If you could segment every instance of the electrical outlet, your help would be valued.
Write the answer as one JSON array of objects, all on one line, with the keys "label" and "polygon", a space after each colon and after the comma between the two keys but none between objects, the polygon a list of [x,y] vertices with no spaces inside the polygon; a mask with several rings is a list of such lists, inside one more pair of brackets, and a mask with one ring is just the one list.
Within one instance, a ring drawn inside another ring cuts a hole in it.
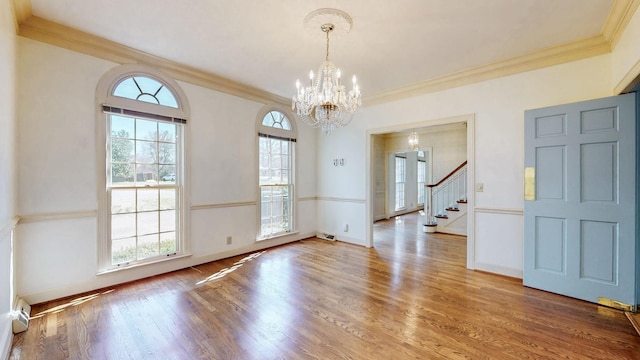
[{"label": "electrical outlet", "polygon": [[346,224],[344,226],[344,232],[348,232],[349,230],[349,226],[350,225]]},{"label": "electrical outlet", "polygon": [[231,245],[232,243],[232,236],[227,236],[226,240],[227,244],[227,245]]},{"label": "electrical outlet", "polygon": [[483,192],[484,186],[484,184],[482,183],[476,183],[475,189],[476,187],[476,192]]}]

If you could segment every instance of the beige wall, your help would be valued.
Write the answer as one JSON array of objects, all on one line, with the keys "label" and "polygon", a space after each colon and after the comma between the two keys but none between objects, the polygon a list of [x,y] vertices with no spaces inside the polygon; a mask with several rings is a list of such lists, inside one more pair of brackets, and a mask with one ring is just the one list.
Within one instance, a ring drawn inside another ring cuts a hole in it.
[{"label": "beige wall", "polygon": [[15,135],[16,131],[15,96],[16,39],[14,21],[9,1],[0,1],[0,359],[7,358],[12,339],[11,324],[9,316],[12,306],[14,292],[13,291],[11,275],[12,252],[11,247],[11,231],[16,221],[15,203],[17,191],[16,192],[15,162],[16,150]]},{"label": "beige wall", "polygon": [[[16,251],[16,291],[31,302],[38,302],[177,269],[314,235],[316,230],[315,169],[316,132],[305,126],[298,126],[297,157],[297,233],[286,238],[256,242],[257,226],[257,142],[256,121],[263,104],[182,82],[178,82],[190,103],[191,115],[187,127],[188,146],[187,165],[189,171],[187,202],[190,220],[187,224],[192,257],[97,275],[97,177],[105,174],[98,167],[96,148],[105,145],[96,139],[96,87],[100,78],[117,64],[20,37],[18,44],[19,72],[18,113],[19,117],[18,174],[20,183],[18,209],[21,219],[16,231],[19,241]],[[232,236],[233,243],[228,246],[225,239]]]},{"label": "beige wall", "polygon": [[[366,108],[356,116],[349,126],[321,139],[318,152],[320,157],[327,153],[347,153],[354,158],[367,159],[367,134],[390,127],[411,128],[421,123],[470,114],[475,117],[475,128],[468,146],[473,146],[475,175],[473,182],[484,183],[484,192],[469,194],[475,203],[469,214],[476,223],[475,232],[468,235],[475,252],[470,259],[470,266],[511,276],[521,276],[523,251],[522,224],[523,194],[523,133],[524,111],[528,109],[608,96],[611,92],[611,54],[519,74]],[[319,224],[335,217],[345,217],[353,211],[368,215],[369,182],[366,160],[340,169],[342,175],[334,176],[320,169],[319,193],[321,205],[318,210]],[[367,229],[370,225],[370,216],[360,216],[357,223],[351,225],[352,232],[347,240],[366,246],[369,241]],[[344,207],[341,198],[362,200]],[[333,228],[328,223],[324,226],[330,231],[339,231]],[[319,160],[320,167],[324,166],[324,161]]]},{"label": "beige wall", "polygon": [[[25,39],[18,39],[18,98],[14,97],[16,40],[9,8],[6,2],[1,5],[0,52],[0,119],[3,130],[0,134],[0,230],[0,264],[6,264],[10,254],[7,230],[17,212],[22,218],[17,229],[16,262],[16,292],[37,302],[155,274],[255,249],[256,209],[254,205],[233,205],[256,200],[255,118],[261,104],[181,82],[193,110],[189,126],[191,186],[189,205],[198,208],[191,211],[192,257],[181,261],[142,267],[96,277],[96,177],[102,172],[96,167],[95,110],[95,92],[98,79],[117,64]],[[523,111],[529,109],[608,96],[634,76],[639,61],[640,15],[636,14],[613,53],[374,106],[364,108],[347,127],[325,136],[301,124],[298,146],[298,206],[300,237],[318,231],[338,234],[338,239],[366,246],[370,239],[372,186],[368,170],[369,134],[381,128],[396,127],[410,128],[418,124],[472,113],[475,126],[468,144],[475,155],[473,181],[484,183],[484,192],[472,194],[473,206],[469,214],[477,226],[469,236],[473,249],[471,267],[518,277],[522,271],[522,225]],[[10,288],[8,266],[0,267],[0,295]],[[0,314],[8,309],[9,299],[0,300]],[[334,158],[344,158],[345,166],[333,167]],[[223,240],[232,235],[235,242],[231,247]],[[0,322],[0,337],[9,324]],[[16,110],[19,120],[16,144]]]}]

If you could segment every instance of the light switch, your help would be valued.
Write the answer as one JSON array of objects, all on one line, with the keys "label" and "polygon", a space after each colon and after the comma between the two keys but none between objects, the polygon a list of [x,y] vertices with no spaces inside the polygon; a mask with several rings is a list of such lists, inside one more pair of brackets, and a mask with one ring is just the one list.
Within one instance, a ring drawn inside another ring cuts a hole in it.
[{"label": "light switch", "polygon": [[484,186],[484,184],[482,183],[476,183],[475,190],[476,188],[476,192],[483,192]]}]

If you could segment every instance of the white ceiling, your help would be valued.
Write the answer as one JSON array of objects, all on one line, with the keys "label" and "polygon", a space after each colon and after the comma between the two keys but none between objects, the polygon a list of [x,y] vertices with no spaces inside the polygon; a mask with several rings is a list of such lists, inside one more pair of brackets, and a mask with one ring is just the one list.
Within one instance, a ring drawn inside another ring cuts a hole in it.
[{"label": "white ceiling", "polygon": [[542,49],[601,34],[613,0],[304,0],[31,0],[33,15],[58,23],[131,47],[285,97],[293,95],[296,78],[305,79],[310,69],[316,71],[324,57],[324,33],[305,31],[303,20],[308,13],[320,8],[336,8],[346,12],[353,18],[353,29],[345,36],[331,41],[331,60],[339,66],[346,77],[356,73],[365,97],[459,71],[495,62]]}]

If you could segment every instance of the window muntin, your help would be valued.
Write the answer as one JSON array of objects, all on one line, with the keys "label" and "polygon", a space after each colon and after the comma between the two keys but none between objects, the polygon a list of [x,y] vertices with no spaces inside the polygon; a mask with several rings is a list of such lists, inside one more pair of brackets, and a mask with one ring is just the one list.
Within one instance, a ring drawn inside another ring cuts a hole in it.
[{"label": "window muntin", "polygon": [[405,194],[406,172],[406,157],[395,156],[395,191],[396,189],[395,198],[395,211],[401,210],[405,208]]},{"label": "window muntin", "polygon": [[290,122],[284,114],[278,111],[270,111],[264,116],[262,121],[262,125],[267,127],[276,128],[287,130],[292,130]]},{"label": "window muntin", "polygon": [[162,83],[154,79],[144,76],[133,76],[124,79],[118,83],[114,89],[113,94],[115,96],[171,107],[178,108],[177,100],[170,90]]},{"label": "window muntin", "polygon": [[273,110],[266,113],[260,121],[258,137],[258,171],[259,177],[258,181],[260,201],[259,210],[259,220],[258,240],[270,238],[294,231],[294,170],[295,139],[292,125],[286,115],[279,111]]},{"label": "window muntin", "polygon": [[426,174],[426,164],[425,160],[418,160],[417,165],[417,195],[418,193],[417,204],[420,205],[424,205],[425,201],[425,196]]},{"label": "window muntin", "polygon": [[109,138],[107,144],[108,151],[107,192],[110,205],[109,230],[111,266],[115,267],[155,257],[176,254],[180,249],[179,229],[180,195],[180,184],[178,154],[178,139],[183,125],[111,114],[107,114]]}]

